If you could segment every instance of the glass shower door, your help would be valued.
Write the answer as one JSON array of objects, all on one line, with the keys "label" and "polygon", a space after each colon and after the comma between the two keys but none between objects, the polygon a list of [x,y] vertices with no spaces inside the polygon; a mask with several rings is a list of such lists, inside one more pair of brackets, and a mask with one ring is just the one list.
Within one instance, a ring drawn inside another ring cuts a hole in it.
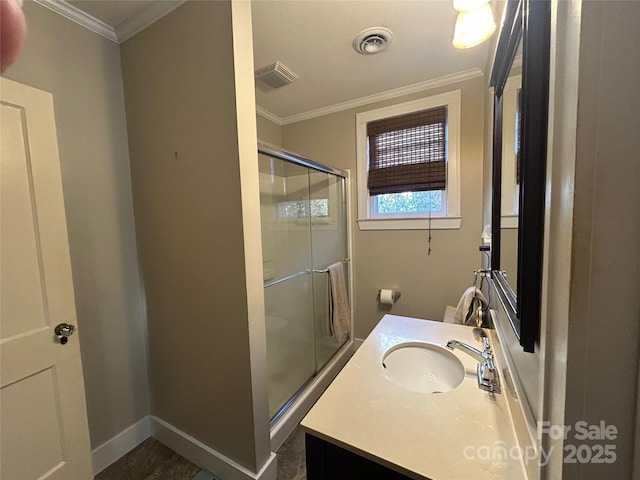
[{"label": "glass shower door", "polygon": [[259,158],[264,284],[265,288],[265,302],[269,398],[269,411],[272,418],[279,412],[316,371],[315,354],[312,275],[309,274],[312,265],[308,168],[261,154]]},{"label": "glass shower door", "polygon": [[326,270],[329,265],[340,262],[344,267],[345,280],[349,278],[348,274],[349,270],[348,255],[346,209],[346,191],[344,178],[311,169],[309,175],[311,222],[312,263],[314,272],[313,278],[314,316],[316,371],[320,370],[346,341],[345,339],[337,340],[331,333],[329,325],[331,313],[329,309],[329,279]]}]

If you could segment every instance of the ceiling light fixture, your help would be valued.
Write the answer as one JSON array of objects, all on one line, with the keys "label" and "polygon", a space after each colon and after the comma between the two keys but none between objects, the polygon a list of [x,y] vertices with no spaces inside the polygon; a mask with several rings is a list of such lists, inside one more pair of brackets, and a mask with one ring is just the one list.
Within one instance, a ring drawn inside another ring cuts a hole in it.
[{"label": "ceiling light fixture", "polygon": [[360,32],[353,41],[353,47],[356,52],[365,55],[371,55],[379,53],[386,49],[391,42],[393,37],[391,31],[382,27],[373,27]]},{"label": "ceiling light fixture", "polygon": [[470,48],[480,44],[489,38],[494,32],[496,28],[492,10],[488,0],[454,0],[454,7],[459,11],[456,22],[453,43],[454,47],[461,49]]},{"label": "ceiling light fixture", "polygon": [[453,0],[453,8],[459,12],[470,11],[480,7],[489,2],[487,0]]}]

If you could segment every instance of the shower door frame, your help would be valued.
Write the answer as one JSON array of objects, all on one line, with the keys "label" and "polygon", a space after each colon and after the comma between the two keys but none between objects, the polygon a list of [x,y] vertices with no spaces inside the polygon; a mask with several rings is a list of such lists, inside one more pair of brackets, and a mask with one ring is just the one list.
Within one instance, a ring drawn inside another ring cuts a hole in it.
[{"label": "shower door frame", "polygon": [[343,171],[291,152],[285,151],[274,145],[263,142],[258,142],[258,153],[295,164],[307,167],[313,170],[334,175],[343,178],[345,187],[346,213],[347,253],[349,262],[348,275],[348,292],[351,326],[349,338],[316,373],[305,382],[270,421],[272,450],[280,445],[288,435],[291,430],[295,427],[342,367],[348,360],[354,350],[353,304],[354,292],[353,280],[354,276],[354,266],[352,248],[351,172],[347,169]]},{"label": "shower door frame", "polygon": [[285,151],[273,145],[263,142],[258,142],[258,153],[262,153],[276,158],[296,164],[308,167],[312,169],[342,177],[346,180],[349,178],[349,172],[342,171],[330,166],[325,165],[315,161],[290,152]]}]

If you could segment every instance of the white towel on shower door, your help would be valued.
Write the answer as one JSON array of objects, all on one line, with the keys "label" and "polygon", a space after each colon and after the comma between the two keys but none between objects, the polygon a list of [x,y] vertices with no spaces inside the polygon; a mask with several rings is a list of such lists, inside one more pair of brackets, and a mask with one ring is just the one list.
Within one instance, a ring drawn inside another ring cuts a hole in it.
[{"label": "white towel on shower door", "polygon": [[346,288],[344,269],[341,261],[328,266],[328,313],[327,317],[326,330],[330,337],[334,337],[340,345],[347,339],[350,332],[350,313]]}]

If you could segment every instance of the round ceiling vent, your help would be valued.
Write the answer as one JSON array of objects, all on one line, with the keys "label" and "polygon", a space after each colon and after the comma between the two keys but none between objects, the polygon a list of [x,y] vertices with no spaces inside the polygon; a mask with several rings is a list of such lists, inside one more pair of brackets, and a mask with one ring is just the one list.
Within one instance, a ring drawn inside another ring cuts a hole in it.
[{"label": "round ceiling vent", "polygon": [[392,42],[392,34],[390,30],[382,27],[373,27],[360,32],[353,41],[353,47],[356,52],[365,55],[370,55],[382,52]]}]

